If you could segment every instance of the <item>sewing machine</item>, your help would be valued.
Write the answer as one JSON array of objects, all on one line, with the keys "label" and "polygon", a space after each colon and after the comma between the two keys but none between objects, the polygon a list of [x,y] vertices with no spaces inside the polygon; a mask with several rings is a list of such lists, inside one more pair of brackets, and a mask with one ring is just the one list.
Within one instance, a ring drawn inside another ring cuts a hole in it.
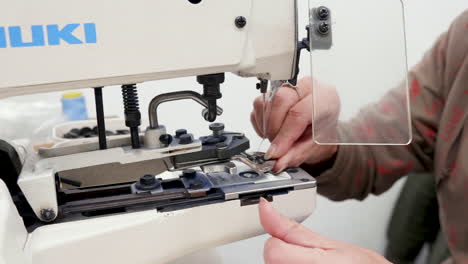
[{"label": "sewing machine", "polygon": [[[271,173],[274,161],[265,160],[263,153],[249,152],[249,139],[230,124],[215,123],[217,117],[224,112],[217,102],[221,97],[225,73],[233,73],[242,77],[258,79],[257,89],[266,94],[270,82],[274,89],[285,83],[294,85],[297,80],[301,50],[326,50],[333,46],[331,9],[319,5],[310,7],[310,27],[306,30],[298,29],[297,0],[143,0],[69,1],[47,0],[41,1],[17,0],[0,2],[0,51],[1,63],[0,98],[71,89],[93,88],[95,92],[99,140],[95,142],[59,144],[34,151],[24,146],[0,140],[0,161],[3,169],[0,174],[0,264],[31,264],[135,263],[142,264],[165,263],[195,251],[249,238],[264,233],[258,218],[257,205],[260,198],[267,198],[282,214],[301,222],[312,213],[315,206],[316,180],[301,168],[291,168],[279,174]],[[212,132],[208,135],[192,135],[189,129],[166,127],[158,120],[158,107],[162,104],[180,100],[193,100],[202,106],[200,124],[205,121]],[[129,130],[129,135],[117,138],[106,137],[102,88],[121,85],[125,114],[125,124]],[[203,95],[189,90],[157,95],[146,109],[138,104],[138,84],[149,81],[192,76],[203,89]],[[81,180],[90,175],[100,180],[100,184],[82,186]],[[141,127],[141,108],[149,114],[149,127]],[[302,33],[308,37],[300,40]]]},{"label": "sewing machine", "polygon": [[[248,238],[262,233],[256,205],[263,196],[286,215],[301,222],[311,214],[315,206],[316,180],[300,168],[292,168],[275,176],[271,171],[274,161],[264,160],[263,153],[249,153],[249,141],[242,132],[231,132],[231,124],[213,123],[223,110],[217,105],[226,71],[245,77],[259,78],[258,88],[265,93],[269,80],[295,80],[299,54],[296,0],[270,0],[241,1],[221,0],[177,0],[98,1],[86,0],[77,2],[50,0],[41,1],[19,0],[0,4],[0,56],[7,65],[1,65],[0,98],[36,93],[82,88],[95,88],[99,142],[75,144],[60,144],[36,151],[1,140],[0,146],[3,168],[0,184],[0,263],[48,263],[164,263],[194,251]],[[178,100],[194,100],[202,106],[202,119],[210,122],[211,135],[193,135],[183,129],[176,131],[158,122],[157,109],[163,103]],[[149,127],[141,127],[141,115],[136,84],[153,80],[174,78],[195,75],[204,92],[182,91],[156,96],[148,107]],[[101,88],[121,84],[125,111],[125,123],[131,132],[127,137],[116,139],[106,138]],[[126,182],[81,187],[76,179],[88,174],[103,178],[136,170],[147,171]]]}]

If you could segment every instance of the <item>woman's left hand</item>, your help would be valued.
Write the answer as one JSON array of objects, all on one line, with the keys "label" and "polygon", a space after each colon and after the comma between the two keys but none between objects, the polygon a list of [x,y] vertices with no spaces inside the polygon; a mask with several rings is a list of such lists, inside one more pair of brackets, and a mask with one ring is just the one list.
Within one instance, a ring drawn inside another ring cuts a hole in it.
[{"label": "woman's left hand", "polygon": [[370,250],[342,242],[332,240],[313,232],[302,225],[297,223],[278,213],[266,200],[262,199],[259,205],[259,210],[261,223],[267,233],[273,236],[265,243],[264,250],[264,259],[266,264],[327,264],[331,263],[336,264],[390,264],[385,258]]}]

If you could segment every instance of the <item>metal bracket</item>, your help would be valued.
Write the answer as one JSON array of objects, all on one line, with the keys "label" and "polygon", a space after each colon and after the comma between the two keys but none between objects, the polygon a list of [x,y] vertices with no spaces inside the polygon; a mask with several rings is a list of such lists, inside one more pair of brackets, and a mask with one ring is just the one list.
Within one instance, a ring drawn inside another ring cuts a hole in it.
[{"label": "metal bracket", "polygon": [[310,25],[309,35],[310,41],[310,46],[311,50],[327,50],[331,49],[333,43],[332,32],[332,14],[330,9],[324,6],[319,6],[321,7],[311,8],[309,13]]}]

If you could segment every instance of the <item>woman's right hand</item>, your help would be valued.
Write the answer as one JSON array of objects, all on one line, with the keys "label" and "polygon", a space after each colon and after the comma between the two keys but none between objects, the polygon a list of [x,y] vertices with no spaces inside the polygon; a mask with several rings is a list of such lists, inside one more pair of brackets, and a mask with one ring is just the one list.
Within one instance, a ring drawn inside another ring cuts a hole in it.
[{"label": "woman's right hand", "polygon": [[312,114],[313,108],[312,91],[318,100],[314,100],[320,104],[315,107],[315,126],[321,126],[315,131],[320,131],[320,136],[326,135],[330,138],[336,138],[337,125],[340,108],[340,103],[338,95],[334,87],[323,84],[311,79],[309,76],[298,81],[297,88],[297,92],[294,88],[286,86],[280,88],[273,100],[267,104],[266,109],[267,117],[269,116],[267,131],[263,131],[263,101],[262,97],[258,97],[254,102],[254,109],[251,114],[251,121],[258,135],[269,139],[272,143],[268,151],[265,156],[266,159],[277,159],[273,172],[280,172],[287,168],[298,167],[304,164],[313,165],[327,160],[334,156],[337,151],[337,146],[323,145],[316,144],[312,136]]}]

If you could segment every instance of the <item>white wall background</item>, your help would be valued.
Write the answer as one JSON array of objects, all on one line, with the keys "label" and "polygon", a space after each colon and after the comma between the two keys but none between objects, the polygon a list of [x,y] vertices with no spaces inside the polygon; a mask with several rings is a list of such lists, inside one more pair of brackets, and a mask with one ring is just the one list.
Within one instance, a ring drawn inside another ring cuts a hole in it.
[{"label": "white wall background", "polygon": [[[305,222],[306,226],[326,236],[367,247],[382,253],[385,246],[385,231],[388,219],[395,199],[403,182],[401,180],[392,190],[379,197],[370,197],[363,202],[351,201],[338,203],[332,202],[320,197],[317,203],[318,207],[314,215]],[[408,56],[409,67],[413,66],[441,33],[448,28],[450,22],[468,6],[466,0],[405,0]],[[251,103],[258,94],[255,88],[255,80],[240,78],[229,74],[223,89],[223,98],[220,103],[226,112],[220,120],[226,124],[227,129],[244,132],[251,140],[251,145],[256,149],[260,142],[249,122],[249,115],[252,108]],[[224,246],[205,252],[201,252],[178,261],[178,263],[261,263],[263,243],[268,236],[262,236],[256,238]],[[186,128],[198,135],[209,133],[207,125],[201,118],[201,110],[199,106],[190,102],[164,104],[159,111],[160,122],[166,125],[170,131],[179,128]],[[147,83],[139,86],[142,109],[146,107],[155,95],[171,91],[191,89],[202,92],[194,77]],[[106,115],[123,115],[122,102],[119,87],[109,87],[104,90],[105,106]],[[59,101],[60,94],[53,94],[30,96],[21,99],[21,101],[31,101],[44,100],[53,104]],[[304,28],[307,17],[307,0],[299,0],[301,27]],[[89,114],[93,116],[94,110],[92,90],[84,90],[88,104]],[[308,59],[302,58],[302,74],[310,72]],[[0,120],[7,111],[0,108]],[[146,121],[146,113],[143,113]]]}]

